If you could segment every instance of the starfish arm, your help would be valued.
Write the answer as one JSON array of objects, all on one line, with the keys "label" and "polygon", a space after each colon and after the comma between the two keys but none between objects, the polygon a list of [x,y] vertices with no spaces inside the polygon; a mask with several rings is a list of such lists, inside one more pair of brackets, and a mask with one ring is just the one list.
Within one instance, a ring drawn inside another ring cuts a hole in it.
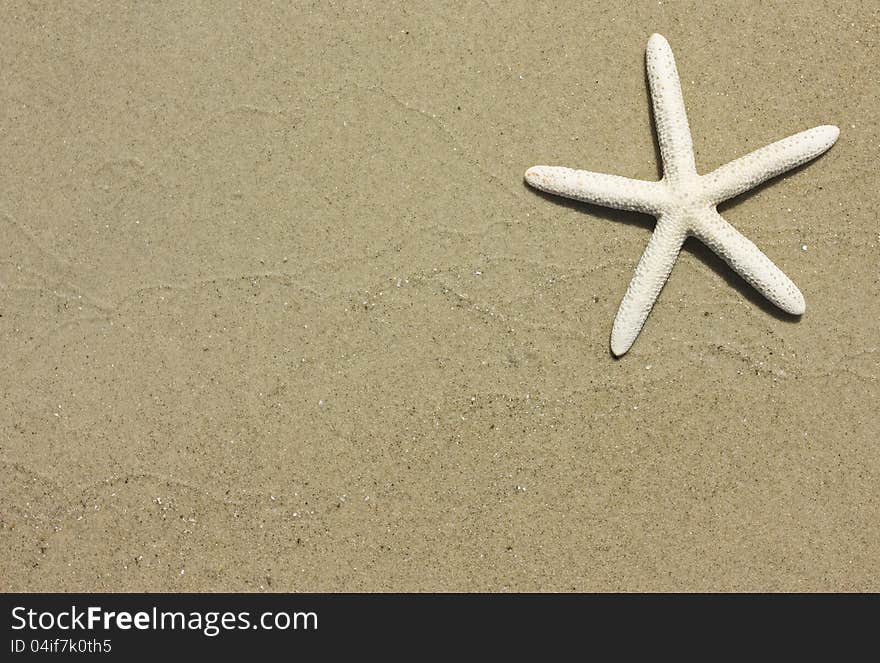
[{"label": "starfish arm", "polygon": [[801,315],[805,310],[805,303],[803,295],[794,283],[753,243],[739,232],[717,212],[712,210],[699,218],[690,231],[725,261],[731,268],[775,305],[790,314]]},{"label": "starfish arm", "polygon": [[660,212],[666,200],[666,189],[661,183],[627,178],[619,176],[552,166],[534,166],[525,173],[525,180],[533,187],[546,192],[594,204],[617,209],[655,214]]},{"label": "starfish arm", "polygon": [[823,125],[788,137],[761,148],[722,166],[703,177],[711,200],[715,204],[740,194],[771,178],[790,170],[824,153],[834,144],[840,134],[837,126]]},{"label": "starfish arm", "polygon": [[611,336],[611,349],[614,355],[620,356],[629,350],[639,333],[645,321],[672,269],[686,236],[685,228],[673,218],[661,217],[649,242],[636,268],[635,273],[624,296],[614,321]]},{"label": "starfish arm", "polygon": [[682,174],[696,173],[691,133],[689,127],[678,74],[672,50],[665,38],[658,34],[653,34],[649,40],[646,52],[646,63],[651,94],[655,127],[662,156],[664,176],[673,179]]}]

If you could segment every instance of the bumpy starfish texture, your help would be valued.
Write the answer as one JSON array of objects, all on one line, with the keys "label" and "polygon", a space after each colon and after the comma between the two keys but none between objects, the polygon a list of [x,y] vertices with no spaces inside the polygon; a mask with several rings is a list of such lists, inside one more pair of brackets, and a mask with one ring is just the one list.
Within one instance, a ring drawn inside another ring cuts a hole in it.
[{"label": "bumpy starfish texture", "polygon": [[654,117],[663,166],[663,179],[654,182],[561,167],[535,166],[526,171],[525,179],[532,186],[546,192],[602,206],[651,214],[657,218],[657,225],[620,305],[611,333],[611,350],[616,357],[625,354],[633,344],[671,271],[684,241],[688,235],[698,237],[749,283],[780,309],[798,316],[805,312],[805,300],[796,285],[751,242],[720,216],[716,209],[717,205],[822,154],[833,145],[839,134],[837,126],[819,126],[768,145],[702,176],[696,172],[691,135],[687,119],[677,70],[670,46],[664,37],[655,33],[648,41],[646,60]]}]

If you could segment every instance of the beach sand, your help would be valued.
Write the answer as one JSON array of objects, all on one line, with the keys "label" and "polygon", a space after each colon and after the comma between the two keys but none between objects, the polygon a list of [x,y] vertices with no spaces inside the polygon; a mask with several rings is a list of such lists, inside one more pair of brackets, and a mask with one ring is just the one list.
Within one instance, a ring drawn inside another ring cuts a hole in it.
[{"label": "beach sand", "polygon": [[[880,16],[876,3],[484,2],[466,3],[331,3],[219,8],[211,2],[121,7],[115,3],[7,4],[0,36],[0,589],[23,591],[667,591],[880,591],[880,382],[877,69]],[[534,164],[556,164],[649,179],[659,177],[644,66],[644,47],[654,31],[667,37],[676,55],[701,173],[786,135],[824,123],[841,126],[839,143],[820,159],[724,206],[721,212],[796,281],[808,308],[800,321],[777,312],[703,246],[689,240],[639,339],[620,361],[608,352],[611,322],[654,224],[653,218],[563,202],[528,189],[522,174]]]}]

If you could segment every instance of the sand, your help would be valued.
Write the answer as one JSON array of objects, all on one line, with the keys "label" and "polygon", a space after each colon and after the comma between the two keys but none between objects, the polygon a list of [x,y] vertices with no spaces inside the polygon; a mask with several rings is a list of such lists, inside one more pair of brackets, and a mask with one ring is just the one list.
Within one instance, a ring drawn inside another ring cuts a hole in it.
[{"label": "sand", "polygon": [[[513,3],[298,3],[294,6],[173,3],[125,8],[115,3],[8,4],[0,32],[0,590],[105,591],[577,591],[880,590],[880,385],[877,200],[879,11],[875,2]],[[648,179],[658,177],[643,51],[652,32],[665,34],[676,53],[701,173],[788,134],[821,124],[839,124],[841,139],[824,157],[722,208],[724,215],[766,252],[802,289],[808,312],[798,321],[776,312],[710,252],[690,239],[638,341],[621,361],[609,355],[610,324],[654,223],[652,218],[562,202],[530,191],[521,180],[526,167],[546,162]]]}]

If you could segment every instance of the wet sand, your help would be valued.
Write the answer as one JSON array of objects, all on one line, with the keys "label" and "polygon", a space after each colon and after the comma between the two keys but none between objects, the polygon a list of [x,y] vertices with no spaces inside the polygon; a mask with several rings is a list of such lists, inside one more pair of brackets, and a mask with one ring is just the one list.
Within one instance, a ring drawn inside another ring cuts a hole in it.
[{"label": "wet sand", "polygon": [[[409,3],[370,12],[351,3],[219,9],[214,5],[120,7],[111,3],[6,7],[0,44],[0,589],[27,591],[666,591],[877,591],[880,550],[880,385],[877,62],[880,16],[875,3],[505,3]],[[653,218],[560,201],[529,190],[521,176],[532,164],[556,164],[649,179],[659,176],[644,68],[644,47],[653,31],[666,35],[677,57],[700,172],[815,124],[838,124],[841,140],[820,159],[724,206],[722,212],[798,284],[808,304],[801,320],[776,312],[708,250],[690,239],[639,338],[620,361],[608,352],[611,321],[653,227]]]}]

